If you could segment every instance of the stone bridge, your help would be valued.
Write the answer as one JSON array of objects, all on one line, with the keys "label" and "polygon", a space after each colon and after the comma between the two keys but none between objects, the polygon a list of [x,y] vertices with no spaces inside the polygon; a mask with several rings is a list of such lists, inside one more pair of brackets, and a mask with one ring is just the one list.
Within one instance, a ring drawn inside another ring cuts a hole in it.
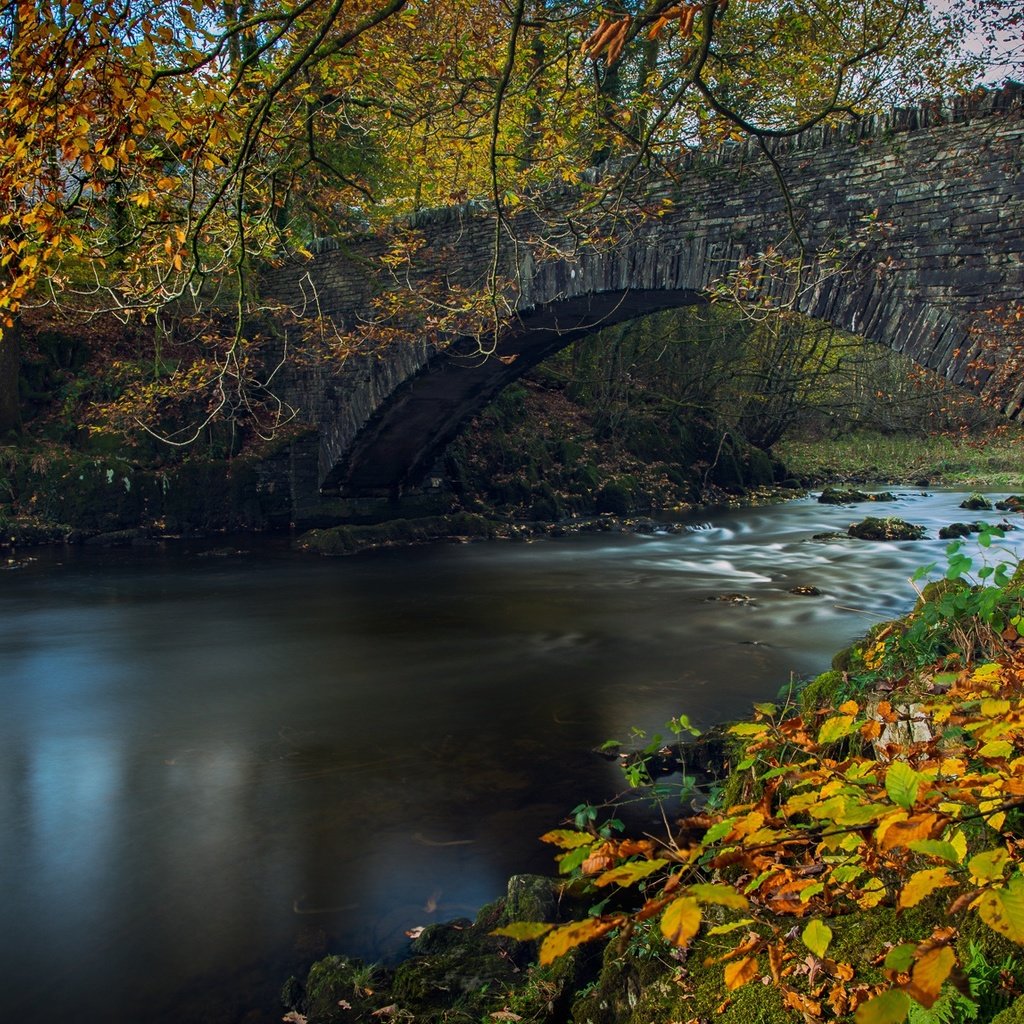
[{"label": "stone bridge", "polygon": [[[339,331],[378,339],[374,351],[296,371],[289,391],[302,416],[319,427],[319,484],[324,491],[355,495],[395,493],[420,481],[465,421],[532,365],[591,331],[652,312],[704,301],[709,289],[766,252],[795,254],[797,237],[810,257],[800,275],[763,273],[751,280],[752,291],[899,351],[1020,419],[1024,405],[1024,357],[1015,315],[1024,284],[1024,87],[1010,87],[942,104],[906,110],[839,128],[817,128],[793,139],[725,145],[718,152],[684,151],[668,167],[630,169],[626,186],[594,171],[578,183],[534,197],[521,213],[475,204],[417,214],[385,235],[361,238],[274,272],[265,290],[303,314],[318,314]],[[470,296],[490,297],[494,318],[478,320],[450,312]]]}]

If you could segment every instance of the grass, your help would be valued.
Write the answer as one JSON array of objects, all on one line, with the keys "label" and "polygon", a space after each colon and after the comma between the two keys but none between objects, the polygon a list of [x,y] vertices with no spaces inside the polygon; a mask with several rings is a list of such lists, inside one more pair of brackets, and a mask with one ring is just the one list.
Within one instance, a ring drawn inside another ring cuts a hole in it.
[{"label": "grass", "polygon": [[793,476],[819,482],[865,482],[1014,490],[1024,487],[1024,429],[1008,425],[985,437],[940,435],[911,437],[863,433],[836,439],[806,440],[786,440],[776,445],[775,452]]}]

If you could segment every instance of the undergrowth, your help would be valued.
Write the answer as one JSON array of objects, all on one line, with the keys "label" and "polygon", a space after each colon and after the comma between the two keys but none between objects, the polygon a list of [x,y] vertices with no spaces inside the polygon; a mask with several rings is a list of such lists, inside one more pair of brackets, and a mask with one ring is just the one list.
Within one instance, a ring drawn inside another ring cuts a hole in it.
[{"label": "undergrowth", "polygon": [[[858,1024],[953,1024],[988,1021],[1020,992],[1022,962],[1013,950],[1024,941],[1024,573],[1011,563],[992,560],[999,531],[982,533],[975,556],[959,540],[949,545],[942,579],[923,587],[917,607],[906,619],[870,633],[836,681],[851,696],[821,707],[794,699],[755,706],[753,718],[730,727],[735,767],[725,786],[695,814],[673,822],[665,812],[665,835],[617,838],[590,808],[577,808],[572,828],[555,829],[542,838],[558,848],[559,870],[591,888],[596,900],[588,917],[566,924],[518,923],[498,933],[539,943],[540,962],[546,965],[580,944],[617,935],[620,946],[703,952],[705,966],[721,966],[726,1007],[736,992],[757,981],[775,987],[787,1008],[808,1023],[855,1018]],[[885,908],[895,909],[908,934],[875,950],[839,941],[847,922]],[[652,786],[652,763],[665,753],[655,742],[625,766],[633,786]],[[678,741],[694,730],[682,715],[668,724]],[[652,788],[664,809],[673,793],[662,783]],[[966,943],[967,929],[976,925],[989,940]],[[936,569],[931,565],[915,575],[915,586]]]}]

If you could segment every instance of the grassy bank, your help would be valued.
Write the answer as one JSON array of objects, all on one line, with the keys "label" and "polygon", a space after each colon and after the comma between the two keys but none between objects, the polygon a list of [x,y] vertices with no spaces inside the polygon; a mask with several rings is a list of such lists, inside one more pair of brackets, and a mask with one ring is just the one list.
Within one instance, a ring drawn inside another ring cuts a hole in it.
[{"label": "grassy bank", "polygon": [[898,436],[867,433],[850,435],[837,439],[785,440],[776,445],[775,452],[793,476],[817,482],[879,482],[907,485],[1005,489],[1012,490],[1024,486],[1024,429],[1008,426],[984,437],[943,435],[925,436]]}]

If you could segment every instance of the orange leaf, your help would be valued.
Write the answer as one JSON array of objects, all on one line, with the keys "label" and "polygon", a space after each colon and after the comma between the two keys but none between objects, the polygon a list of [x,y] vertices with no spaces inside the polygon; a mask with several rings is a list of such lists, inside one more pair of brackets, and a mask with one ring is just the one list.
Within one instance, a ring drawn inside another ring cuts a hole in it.
[{"label": "orange leaf", "polygon": [[760,975],[756,958],[752,957],[747,957],[728,963],[724,966],[724,980],[727,990],[734,991]]},{"label": "orange leaf", "polygon": [[904,987],[908,994],[926,1008],[930,1008],[938,998],[943,984],[951,973],[956,959],[953,950],[947,946],[929,950],[916,962],[912,970],[910,982]]},{"label": "orange leaf", "polygon": [[902,846],[916,840],[932,838],[939,833],[946,819],[935,813],[926,813],[912,816],[906,819],[892,822],[884,831],[879,840],[879,847],[883,851]]}]

